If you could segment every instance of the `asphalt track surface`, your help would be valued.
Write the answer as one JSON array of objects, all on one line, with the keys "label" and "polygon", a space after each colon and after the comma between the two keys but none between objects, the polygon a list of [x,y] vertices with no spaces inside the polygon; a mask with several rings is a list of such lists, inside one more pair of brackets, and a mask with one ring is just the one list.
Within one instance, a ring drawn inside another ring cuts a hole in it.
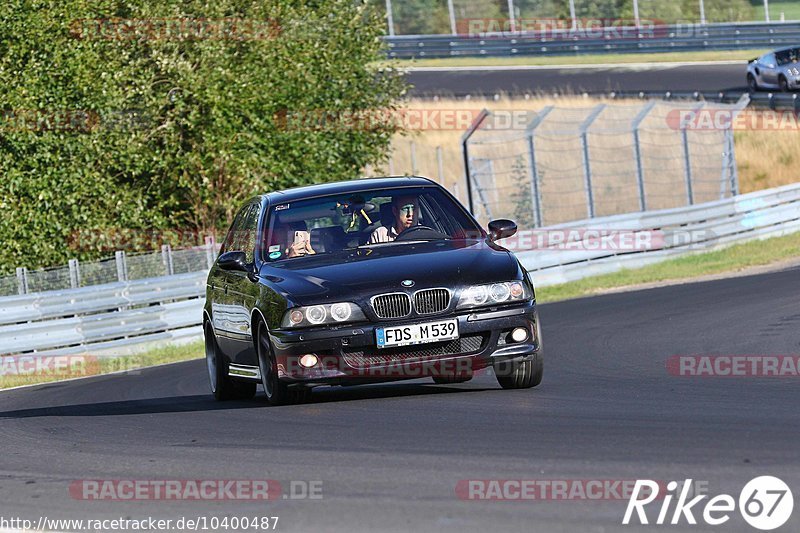
[{"label": "asphalt track surface", "polygon": [[[313,404],[269,408],[261,396],[250,402],[215,403],[209,395],[203,360],[147,369],[136,375],[107,376],[0,393],[0,517],[97,518],[263,515],[280,517],[279,531],[527,531],[548,532],[669,531],[753,531],[737,513],[723,526],[621,527],[626,501],[462,501],[454,493],[459,479],[629,480],[645,477],[663,481],[690,478],[707,482],[711,494],[737,494],[749,479],[768,474],[780,476],[800,497],[800,464],[798,460],[800,388],[797,379],[674,377],[665,370],[665,360],[675,354],[796,354],[800,352],[800,268],[775,273],[644,290],[550,304],[541,306],[546,364],[544,383],[532,390],[503,391],[487,373],[461,385],[437,386],[427,380],[315,391]],[[277,500],[273,502],[118,502],[73,500],[67,489],[72,480],[89,479],[278,479],[286,486],[290,480],[322,480],[322,500]],[[800,531],[797,506],[793,517],[780,531]]]},{"label": "asphalt track surface", "polygon": [[741,92],[746,91],[746,62],[739,64],[722,64],[686,65],[665,63],[644,65],[622,65],[609,67],[527,68],[416,70],[409,71],[406,78],[414,87],[411,92],[412,97],[432,94],[460,96],[471,94],[494,94],[502,92],[519,93],[602,93],[614,91],[720,91]]}]

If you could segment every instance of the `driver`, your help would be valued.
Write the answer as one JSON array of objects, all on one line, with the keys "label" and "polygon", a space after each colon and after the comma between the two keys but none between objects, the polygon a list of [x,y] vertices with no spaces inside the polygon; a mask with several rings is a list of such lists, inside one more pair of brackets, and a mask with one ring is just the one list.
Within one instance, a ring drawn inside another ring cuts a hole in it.
[{"label": "driver", "polygon": [[405,195],[392,198],[392,210],[394,217],[394,225],[388,228],[381,226],[375,229],[371,234],[368,242],[371,244],[394,241],[401,232],[409,228],[415,224],[418,210],[417,197],[413,196]]}]

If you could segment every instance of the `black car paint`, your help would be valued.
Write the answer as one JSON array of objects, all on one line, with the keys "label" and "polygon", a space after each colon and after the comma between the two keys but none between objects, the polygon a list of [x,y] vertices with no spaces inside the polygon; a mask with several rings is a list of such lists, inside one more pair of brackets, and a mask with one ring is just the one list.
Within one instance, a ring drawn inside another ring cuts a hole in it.
[{"label": "black car paint", "polygon": [[[274,263],[262,261],[263,251],[257,238],[253,266],[243,270],[223,270],[216,261],[209,272],[205,317],[212,325],[221,350],[232,363],[258,367],[253,333],[257,320],[266,322],[274,349],[281,356],[341,347],[343,338],[352,346],[374,344],[374,326],[419,322],[423,317],[412,316],[404,320],[380,321],[369,306],[369,296],[387,292],[414,292],[423,288],[464,286],[499,281],[523,280],[533,294],[533,286],[525,270],[511,253],[488,238],[482,229],[480,238],[457,240],[384,244],[286,260]],[[535,303],[530,302],[512,310],[483,309],[454,311],[459,295],[456,290],[446,313],[423,318],[429,320],[458,316],[460,332],[494,330],[487,349],[476,355],[488,365],[486,354],[497,342],[497,329],[524,326],[534,332],[537,327]],[[270,207],[317,196],[355,192],[368,188],[441,187],[425,178],[390,178],[378,180],[364,180],[307,187],[256,197],[245,203],[260,205],[261,211],[256,233],[261,236],[268,221]],[[286,311],[296,306],[348,301],[359,305],[370,322],[296,330],[281,330],[281,322]],[[520,345],[509,351],[508,357],[517,357],[539,349],[538,336],[533,344]],[[414,289],[406,289],[400,285],[405,278],[415,280]],[[445,190],[461,209],[461,204]]]}]

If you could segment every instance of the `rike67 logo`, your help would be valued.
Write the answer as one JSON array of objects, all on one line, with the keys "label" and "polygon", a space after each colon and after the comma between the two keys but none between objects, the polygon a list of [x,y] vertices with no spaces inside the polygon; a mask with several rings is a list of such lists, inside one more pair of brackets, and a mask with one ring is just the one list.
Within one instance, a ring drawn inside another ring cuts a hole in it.
[{"label": "rike67 logo", "polygon": [[[630,498],[622,523],[624,525],[630,524],[635,511],[639,524],[646,525],[652,523],[660,525],[668,524],[675,525],[680,524],[683,520],[692,525],[698,524],[694,513],[699,513],[706,524],[717,526],[726,523],[737,509],[737,502],[732,495],[722,494],[713,497],[701,504],[709,495],[698,495],[689,500],[692,479],[687,479],[683,484],[674,509],[670,509],[679,484],[675,481],[669,482],[666,487],[668,492],[663,498],[657,518],[653,523],[644,508],[653,502],[659,497],[659,483],[651,480],[637,480]],[[766,531],[773,530],[785,524],[791,516],[794,504],[791,490],[781,479],[771,476],[760,476],[749,481],[740,492],[738,499],[738,509],[745,521],[752,527]]]}]

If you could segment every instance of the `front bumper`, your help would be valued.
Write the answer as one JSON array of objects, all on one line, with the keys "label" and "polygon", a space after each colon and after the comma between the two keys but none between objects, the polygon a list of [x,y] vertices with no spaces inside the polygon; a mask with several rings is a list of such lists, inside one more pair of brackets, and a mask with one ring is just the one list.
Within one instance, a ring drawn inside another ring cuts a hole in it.
[{"label": "front bumper", "polygon": [[[279,379],[286,382],[309,385],[334,384],[348,384],[416,378],[439,375],[468,374],[491,365],[497,361],[521,360],[532,357],[541,351],[541,339],[537,310],[532,301],[514,307],[467,310],[458,313],[376,323],[297,330],[273,330],[270,335],[278,366]],[[453,318],[458,320],[459,340],[416,345],[399,348],[377,349],[375,328],[428,322]],[[513,342],[508,335],[513,328],[524,327],[528,332],[528,338],[521,342]],[[313,368],[305,368],[299,364],[300,357],[306,354],[315,354],[319,361]]]}]

